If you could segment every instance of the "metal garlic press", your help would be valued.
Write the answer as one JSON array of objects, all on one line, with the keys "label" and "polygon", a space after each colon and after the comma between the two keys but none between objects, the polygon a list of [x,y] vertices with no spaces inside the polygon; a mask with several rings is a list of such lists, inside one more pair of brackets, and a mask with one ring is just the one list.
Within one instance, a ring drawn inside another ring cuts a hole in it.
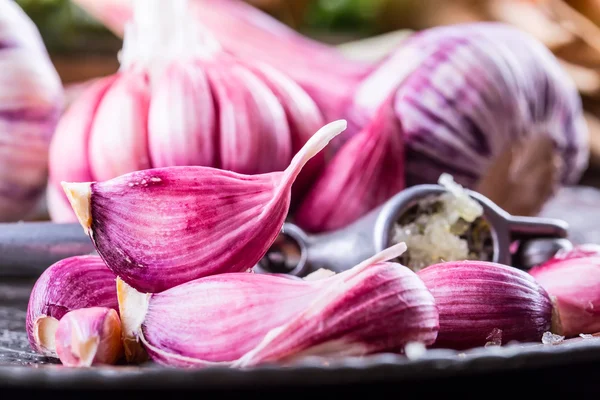
[{"label": "metal garlic press", "polygon": [[[336,231],[320,234],[310,235],[292,223],[284,224],[281,234],[255,270],[262,273],[284,273],[302,277],[321,268],[339,272],[350,268],[393,244],[392,234],[394,226],[398,220],[425,199],[437,197],[448,190],[443,186],[427,184],[410,187],[400,192],[385,203],[346,228]],[[483,209],[482,217],[489,227],[491,254],[490,261],[513,266],[526,270],[549,259],[559,250],[573,248],[572,243],[567,239],[568,225],[563,220],[534,217],[520,217],[511,215],[486,197],[472,190],[464,189],[471,197],[480,203]],[[510,251],[514,243],[518,243],[518,250]]]}]

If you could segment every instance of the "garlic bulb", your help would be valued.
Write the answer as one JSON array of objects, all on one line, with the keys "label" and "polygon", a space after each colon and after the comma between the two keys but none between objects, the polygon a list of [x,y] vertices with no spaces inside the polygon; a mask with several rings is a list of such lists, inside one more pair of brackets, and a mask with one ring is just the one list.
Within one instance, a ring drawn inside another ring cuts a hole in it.
[{"label": "garlic bulb", "polygon": [[[239,59],[224,52],[208,33],[188,18],[188,1],[180,0],[170,2],[137,0],[132,22],[127,27],[120,59],[121,67],[118,73],[95,82],[69,109],[61,120],[52,146],[50,166],[49,210],[54,221],[75,221],[75,216],[69,209],[66,197],[60,191],[60,181],[76,182],[106,180],[131,172],[159,167],[201,165],[246,174],[258,174],[283,170],[312,134],[324,125],[321,113],[313,100],[292,80],[268,65]],[[306,170],[298,179],[298,188],[307,187],[324,161],[325,154],[318,154],[310,162]]]},{"label": "garlic bulb", "polygon": [[[325,115],[327,120],[337,119],[341,114],[340,107],[356,86],[373,68],[372,63],[347,59],[337,48],[323,44],[300,34],[286,25],[255,7],[238,0],[192,0],[189,5],[189,12],[192,18],[211,32],[227,52],[243,59],[260,61],[283,71],[304,89],[318,105]],[[75,0],[73,1],[103,23],[117,35],[122,36],[125,30],[125,24],[131,17],[135,0]]]},{"label": "garlic bulb", "polygon": [[27,217],[43,195],[47,179],[48,147],[63,106],[63,88],[59,77],[50,60],[38,30],[34,24],[13,0],[0,0],[0,171],[0,221],[14,221]]},{"label": "garlic bulb", "polygon": [[[557,178],[552,187],[577,182],[587,165],[589,152],[587,130],[583,117],[581,101],[575,86],[548,49],[527,34],[515,28],[497,23],[471,23],[430,29],[415,34],[404,43],[359,85],[344,115],[349,124],[349,135],[344,137],[347,142],[337,153],[305,198],[297,224],[308,230],[327,231],[347,225],[396,194],[384,189],[435,182],[442,173],[450,173],[460,185],[475,189],[496,159],[514,144],[530,138],[545,137],[552,141],[559,164]],[[374,179],[365,179],[359,172],[353,158],[359,157],[354,141],[363,134],[373,136],[383,150],[372,163],[378,163],[378,168],[392,170],[388,160],[395,157],[398,163],[404,162],[405,176],[379,173]],[[381,107],[389,101],[391,95],[397,123],[393,127],[394,135],[383,129],[372,130],[372,125],[379,123]],[[338,198],[348,198],[352,207],[338,207]],[[403,140],[403,152],[398,151],[398,136]],[[358,204],[363,204],[361,212],[357,214]],[[329,211],[325,219],[323,210]],[[340,176],[346,177],[342,184]],[[510,177],[516,180],[524,177]]]}]

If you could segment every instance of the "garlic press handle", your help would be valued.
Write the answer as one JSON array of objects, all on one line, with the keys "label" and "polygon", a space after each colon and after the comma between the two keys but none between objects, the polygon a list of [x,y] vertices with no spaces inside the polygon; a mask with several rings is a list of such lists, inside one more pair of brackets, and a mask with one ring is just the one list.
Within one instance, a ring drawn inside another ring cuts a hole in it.
[{"label": "garlic press handle", "polygon": [[557,219],[534,217],[511,216],[508,220],[509,228],[509,233],[512,240],[524,240],[550,238],[566,238],[568,235],[568,225],[565,221]]}]

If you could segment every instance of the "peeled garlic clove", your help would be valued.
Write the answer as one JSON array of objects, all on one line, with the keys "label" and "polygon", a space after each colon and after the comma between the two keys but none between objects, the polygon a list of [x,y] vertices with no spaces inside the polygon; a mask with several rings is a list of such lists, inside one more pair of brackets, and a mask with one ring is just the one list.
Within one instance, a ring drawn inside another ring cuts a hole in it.
[{"label": "peeled garlic clove", "polygon": [[[277,98],[284,109],[287,117],[292,143],[292,153],[296,154],[319,128],[324,125],[324,119],[319,109],[313,100],[294,82],[282,73],[266,64],[253,63],[244,64],[265,83]],[[292,187],[292,202],[298,202],[306,193],[324,167],[327,151],[324,150],[313,157],[302,170]]]},{"label": "peeled garlic clove", "polygon": [[62,317],[71,310],[90,307],[105,307],[118,310],[118,304],[115,283],[115,276],[106,266],[99,256],[76,256],[59,261],[46,269],[38,279],[33,288],[30,297],[27,311],[26,326],[29,343],[34,350],[44,355],[56,357],[55,332]]},{"label": "peeled garlic clove", "polygon": [[328,164],[300,205],[294,217],[295,222],[306,231],[315,232],[329,231],[345,227],[389,199],[404,188],[404,150],[400,125],[397,121],[391,103],[387,102],[379,111],[377,116],[369,126],[346,142],[340,150]]},{"label": "peeled garlic clove", "polygon": [[563,330],[561,334],[567,337],[573,337],[579,335],[600,332],[600,254],[585,255],[584,250],[577,248],[570,252],[563,253],[543,264],[528,271],[550,295],[554,300],[560,316],[560,320]]},{"label": "peeled garlic clove", "polygon": [[[439,311],[440,328],[435,347],[449,348],[459,350],[482,346],[491,341],[496,345],[505,344],[511,341],[532,342],[539,342],[543,334],[553,328],[553,305],[548,293],[527,273],[518,269],[494,263],[478,261],[460,261],[437,264],[420,270],[418,274],[434,297]],[[555,319],[555,330],[559,322]]]},{"label": "peeled garlic clove", "polygon": [[406,246],[401,243],[342,273],[316,280],[294,280],[266,274],[228,273],[197,279],[157,294],[146,294],[135,291],[118,278],[119,304],[123,320],[125,343],[129,354],[137,354],[136,348],[140,343],[155,361],[168,365],[185,367],[219,365],[245,367],[271,362],[283,362],[309,355],[332,356],[360,356],[377,352],[401,352],[406,343],[415,341],[429,345],[435,341],[438,327],[438,316],[433,297],[415,273],[397,263],[385,262],[405,251]]},{"label": "peeled garlic clove", "polygon": [[61,180],[77,181],[84,182],[92,180],[92,173],[89,158],[89,138],[97,109],[107,91],[115,81],[116,76],[108,76],[93,83],[65,112],[57,125],[55,134],[50,146],[49,157],[49,171],[48,206],[50,215],[55,222],[76,222],[77,219],[70,206],[67,198],[60,185]]},{"label": "peeled garlic clove", "polygon": [[102,307],[92,307],[70,311],[59,321],[55,336],[56,352],[63,365],[74,367],[88,367],[101,364],[113,365],[123,356],[123,348],[121,338],[121,323],[117,312],[113,309]]},{"label": "peeled garlic clove", "polygon": [[80,222],[92,240],[98,252],[112,270],[131,286],[145,292],[158,292],[200,277],[219,273],[245,271],[253,267],[262,258],[278,235],[288,213],[291,186],[304,165],[308,161],[346,128],[346,121],[340,120],[327,125],[318,131],[296,155],[286,171],[255,175],[244,175],[212,168],[195,166],[162,168],[133,172],[105,182],[85,183],[63,183],[63,187]]},{"label": "peeled garlic clove", "polygon": [[120,74],[105,95],[95,114],[93,126],[90,135],[88,151],[93,176],[98,180],[109,179],[119,175],[134,171],[150,168],[150,160],[148,152],[147,121],[150,96],[147,76],[144,72],[129,71],[126,73]]},{"label": "peeled garlic clove", "polygon": [[217,118],[212,94],[207,77],[203,70],[192,63],[173,62],[167,67],[162,75],[156,79],[156,83],[153,89],[148,118],[148,140],[153,167],[158,167],[188,165],[216,166],[217,138],[216,126]]}]

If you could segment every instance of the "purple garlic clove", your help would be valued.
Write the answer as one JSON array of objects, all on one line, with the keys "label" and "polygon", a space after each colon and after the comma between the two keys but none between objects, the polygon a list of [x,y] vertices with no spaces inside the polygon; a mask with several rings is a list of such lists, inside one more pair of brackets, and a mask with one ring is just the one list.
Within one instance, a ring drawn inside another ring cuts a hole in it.
[{"label": "purple garlic clove", "polygon": [[104,307],[118,310],[118,303],[115,282],[116,277],[106,266],[99,256],[77,256],[62,260],[54,264],[44,271],[35,284],[31,293],[27,310],[26,325],[28,339],[32,349],[46,356],[56,357],[55,333],[58,327],[59,322],[64,315],[73,310],[90,307]]},{"label": "purple garlic clove", "polygon": [[557,319],[553,328],[553,304],[547,292],[526,272],[507,266],[494,263],[478,261],[460,261],[436,264],[420,270],[418,274],[433,295],[439,310],[440,328],[435,347],[449,348],[459,350],[482,346],[490,342],[497,345],[512,341],[529,342],[539,342],[545,332],[557,329],[558,323]]},{"label": "purple garlic clove", "polygon": [[228,273],[197,279],[157,294],[146,294],[138,292],[119,279],[117,283],[127,357],[131,360],[142,353],[140,344],[154,361],[171,366],[196,367],[216,365],[235,367],[247,367],[273,362],[288,362],[307,355],[335,357],[342,356],[360,356],[380,352],[402,352],[408,342],[420,342],[428,346],[436,340],[438,325],[438,314],[433,297],[415,273],[400,264],[388,262],[406,250],[405,243],[400,243],[380,253],[349,270],[317,280],[294,280],[266,274]]},{"label": "purple garlic clove", "polygon": [[113,309],[102,307],[91,307],[70,311],[59,321],[55,336],[56,352],[63,365],[73,367],[87,367],[104,364],[109,365],[115,364],[123,355],[121,323],[117,312]]},{"label": "purple garlic clove", "polygon": [[63,187],[82,226],[93,242],[98,252],[112,271],[137,290],[155,293],[200,277],[228,272],[237,272],[249,270],[262,258],[278,235],[288,214],[291,186],[305,164],[346,128],[346,122],[342,120],[326,125],[310,138],[285,171],[253,175],[245,175],[213,168],[196,166],[167,167],[134,172],[104,182],[80,183],[63,183]]}]

